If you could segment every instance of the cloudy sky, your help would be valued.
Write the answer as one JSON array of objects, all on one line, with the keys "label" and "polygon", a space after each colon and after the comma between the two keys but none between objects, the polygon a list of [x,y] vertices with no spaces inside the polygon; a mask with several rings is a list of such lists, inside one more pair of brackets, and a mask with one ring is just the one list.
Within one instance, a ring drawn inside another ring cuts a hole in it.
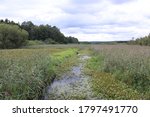
[{"label": "cloudy sky", "polygon": [[126,40],[130,40],[133,36],[135,38],[147,35],[150,33],[150,0],[0,0],[0,19],[4,19],[7,18],[16,22],[31,21],[37,25],[44,24],[48,24],[57,26],[65,35],[70,36],[68,35],[77,37],[81,41],[107,41]]}]

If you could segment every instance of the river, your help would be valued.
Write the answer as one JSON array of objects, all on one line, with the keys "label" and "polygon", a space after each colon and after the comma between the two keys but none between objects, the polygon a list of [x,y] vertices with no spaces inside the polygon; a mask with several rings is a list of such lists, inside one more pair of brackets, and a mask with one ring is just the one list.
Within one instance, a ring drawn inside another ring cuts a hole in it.
[{"label": "river", "polygon": [[55,79],[52,84],[47,87],[45,92],[44,99],[47,100],[78,100],[83,99],[87,100],[96,99],[91,88],[90,77],[84,74],[84,67],[87,60],[90,59],[90,56],[86,55],[78,55],[79,57],[79,61],[78,65],[72,67],[71,70],[66,73],[59,78],[61,80]]}]

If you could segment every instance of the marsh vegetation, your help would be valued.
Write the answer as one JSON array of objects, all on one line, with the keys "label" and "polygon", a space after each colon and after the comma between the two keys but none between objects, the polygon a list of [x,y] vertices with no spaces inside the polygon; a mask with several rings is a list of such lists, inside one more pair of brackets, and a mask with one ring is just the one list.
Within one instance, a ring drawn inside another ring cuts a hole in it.
[{"label": "marsh vegetation", "polygon": [[42,45],[38,46],[34,45],[35,46],[29,46],[23,49],[0,50],[0,99],[150,99],[150,47],[143,46],[119,45]]}]

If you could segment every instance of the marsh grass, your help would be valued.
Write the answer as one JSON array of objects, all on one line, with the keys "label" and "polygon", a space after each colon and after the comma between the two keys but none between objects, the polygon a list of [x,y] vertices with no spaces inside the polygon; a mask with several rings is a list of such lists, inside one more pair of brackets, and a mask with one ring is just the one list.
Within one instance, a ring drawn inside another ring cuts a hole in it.
[{"label": "marsh grass", "polygon": [[43,88],[47,87],[45,86],[49,84],[50,84],[56,75],[58,73],[55,71],[59,71],[62,67],[56,67],[63,65],[63,62],[69,60],[69,58],[75,54],[76,49],[70,49],[66,48],[62,49],[54,48],[42,48],[40,49],[30,49],[4,50],[0,50],[0,99],[39,99],[39,98],[42,94]]},{"label": "marsh grass", "polygon": [[[106,94],[107,95],[103,96],[112,99],[150,99],[150,48],[148,47],[135,46],[119,45],[95,45],[92,47],[95,52],[92,59],[89,61],[88,66],[92,71],[92,74],[94,78],[93,80],[95,85],[94,86],[94,90],[102,92],[102,94]],[[112,96],[112,94],[117,96],[116,97]],[[122,96],[119,95],[121,94]]]}]

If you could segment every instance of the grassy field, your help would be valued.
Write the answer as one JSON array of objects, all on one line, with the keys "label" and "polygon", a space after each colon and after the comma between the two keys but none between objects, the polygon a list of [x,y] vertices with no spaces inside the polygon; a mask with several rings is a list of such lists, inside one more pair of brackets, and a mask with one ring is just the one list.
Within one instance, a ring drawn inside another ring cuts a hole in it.
[{"label": "grassy field", "polygon": [[142,46],[116,45],[36,45],[30,46],[20,49],[0,50],[0,99],[40,99],[43,94],[43,89],[47,86],[52,83],[55,78],[57,78],[67,71],[73,66],[78,63],[77,58],[77,53],[87,55],[92,57],[86,62],[85,72],[91,79],[89,83],[90,84],[95,95],[99,99],[150,99],[150,47]]},{"label": "grassy field", "polygon": [[94,51],[92,59],[88,62],[89,73],[93,78],[92,80],[93,84],[93,88],[95,91],[97,95],[101,95],[103,97],[107,99],[150,99],[150,47],[135,46],[121,45],[94,45],[92,48],[93,52]]},{"label": "grassy field", "polygon": [[76,54],[77,49],[63,48],[57,48],[53,47],[53,48],[33,49],[28,49],[0,50],[0,99],[39,99],[42,94],[42,90],[46,87],[46,85],[50,84],[56,75],[57,75],[62,72],[62,69],[65,70],[65,68],[69,67],[72,62],[68,62],[68,60]]}]

